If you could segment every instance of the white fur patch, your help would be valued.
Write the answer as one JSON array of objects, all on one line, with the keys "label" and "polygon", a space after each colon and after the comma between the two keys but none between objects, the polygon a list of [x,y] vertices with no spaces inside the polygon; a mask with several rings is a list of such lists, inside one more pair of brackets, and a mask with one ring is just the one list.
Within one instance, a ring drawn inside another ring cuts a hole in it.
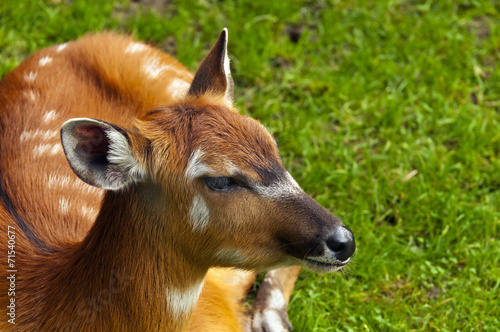
[{"label": "white fur patch", "polygon": [[67,47],[67,43],[62,43],[64,44],[61,44],[57,47],[56,52],[58,53],[65,49]]},{"label": "white fur patch", "polygon": [[297,195],[303,190],[300,187],[290,174],[286,171],[286,179],[282,181],[276,182],[268,186],[257,185],[256,188],[257,192],[262,196],[266,198],[273,199],[277,199],[289,197]]},{"label": "white fur patch", "polygon": [[176,78],[174,78],[170,84],[167,89],[168,91],[174,98],[179,99],[184,97],[187,93],[191,85],[183,80]]},{"label": "white fur patch", "polygon": [[60,198],[59,201],[59,209],[60,213],[64,215],[68,214],[70,206],[69,200],[66,198]]},{"label": "white fur patch", "polygon": [[46,66],[46,65],[51,63],[53,60],[50,56],[46,56],[42,58],[39,61],[39,66],[44,67],[42,66]]},{"label": "white fur patch", "polygon": [[206,203],[202,197],[198,194],[194,197],[189,210],[189,219],[195,232],[201,232],[206,228],[209,223],[210,217],[209,209]]},{"label": "white fur patch", "polygon": [[198,300],[202,290],[204,283],[204,279],[202,281],[191,286],[186,289],[179,290],[175,289],[166,289],[166,301],[172,312],[176,317],[185,317],[190,315],[196,304]]},{"label": "white fur patch", "polygon": [[52,146],[49,152],[50,155],[55,155],[63,152],[62,144],[58,143]]},{"label": "white fur patch", "polygon": [[129,53],[131,54],[140,52],[144,51],[148,49],[148,46],[142,43],[137,42],[133,42],[129,44],[125,50],[125,53]]},{"label": "white fur patch", "polygon": [[42,120],[46,123],[48,123],[58,118],[59,116],[59,114],[54,110],[49,110],[51,111],[47,111],[43,116]]},{"label": "white fur patch", "polygon": [[182,77],[192,77],[192,74],[187,71],[181,70],[170,64],[162,62],[164,61],[160,57],[156,56],[147,58],[147,62],[142,65],[142,71],[152,79],[156,79],[162,73],[167,70],[175,73]]},{"label": "white fur patch", "polygon": [[[76,188],[88,194],[93,195],[96,200],[100,200],[103,193],[101,189],[87,184],[78,178],[76,178],[66,175],[52,173],[47,176],[45,174],[44,181],[48,189],[61,189],[63,190],[67,188]],[[94,209],[89,207],[93,211],[89,213],[94,214]],[[82,214],[89,214],[87,213],[82,211]],[[82,208],[83,210],[86,208]]]},{"label": "white fur patch", "polygon": [[34,147],[32,153],[32,154],[34,158],[38,158],[42,156],[47,156],[45,155],[53,156],[64,151],[63,150],[61,143],[57,143],[55,144],[40,144]]},{"label": "white fur patch", "polygon": [[38,93],[31,89],[29,91],[25,91],[23,92],[25,96],[26,97],[32,101],[35,101],[37,99],[38,95]]},{"label": "white fur patch", "polygon": [[277,311],[273,310],[264,310],[263,314],[264,318],[264,319],[267,323],[269,328],[270,328],[270,331],[277,332],[288,332],[289,330],[283,326],[283,321],[281,317]]},{"label": "white fur patch", "polygon": [[281,290],[279,289],[272,289],[270,295],[268,299],[268,307],[278,309],[282,309],[284,308],[286,304],[285,299]]},{"label": "white fur patch", "polygon": [[277,310],[272,310],[266,309],[261,312],[257,311],[253,319],[252,325],[254,329],[259,331],[263,330],[275,332],[289,332],[289,330],[286,326]]},{"label": "white fur patch", "polygon": [[30,140],[45,140],[45,141],[57,139],[59,138],[59,131],[55,130],[40,130],[38,129],[34,131],[25,131],[21,134],[20,138],[20,142],[24,142]]},{"label": "white fur patch", "polygon": [[193,152],[190,157],[188,163],[186,170],[186,177],[190,180],[191,180],[214,171],[204,164],[203,164],[202,160],[204,153],[203,151],[198,149]]},{"label": "white fur patch", "polygon": [[24,75],[24,77],[25,81],[29,83],[33,83],[37,75],[37,74],[36,70],[34,73],[34,71],[30,71],[29,73]]},{"label": "white fur patch", "polygon": [[109,151],[107,157],[108,161],[113,164],[117,165],[123,170],[128,172],[133,179],[137,180],[143,177],[145,173],[144,171],[135,158],[132,150],[127,140],[123,135],[118,132],[110,130],[106,130],[106,134],[109,140]]},{"label": "white fur patch", "polygon": [[98,212],[97,210],[84,205],[83,205],[80,210],[81,214],[84,218],[93,220],[96,219]]},{"label": "white fur patch", "polygon": [[70,176],[54,174],[51,174],[45,179],[45,183],[47,184],[47,187],[51,189],[59,187],[65,187],[69,186],[71,181],[71,177]]},{"label": "white fur patch", "polygon": [[162,64],[161,65],[160,58],[156,57],[155,57],[151,59],[147,63],[143,65],[143,70],[150,78],[154,79],[158,77],[163,71],[170,68],[170,66]]}]

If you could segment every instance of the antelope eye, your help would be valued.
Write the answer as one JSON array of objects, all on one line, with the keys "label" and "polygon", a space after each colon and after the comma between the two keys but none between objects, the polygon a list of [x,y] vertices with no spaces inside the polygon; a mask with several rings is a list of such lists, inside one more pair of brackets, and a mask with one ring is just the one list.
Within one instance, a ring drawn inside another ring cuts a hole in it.
[{"label": "antelope eye", "polygon": [[228,177],[205,177],[204,180],[208,188],[214,191],[227,191],[235,187],[239,186],[239,184],[235,179]]}]

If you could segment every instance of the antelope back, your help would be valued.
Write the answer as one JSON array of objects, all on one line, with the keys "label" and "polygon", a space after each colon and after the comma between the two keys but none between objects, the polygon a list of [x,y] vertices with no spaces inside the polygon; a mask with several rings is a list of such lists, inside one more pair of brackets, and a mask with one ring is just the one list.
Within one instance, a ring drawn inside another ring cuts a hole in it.
[{"label": "antelope back", "polygon": [[66,160],[60,140],[60,130],[63,123],[71,118],[88,117],[104,120],[126,128],[131,126],[133,117],[142,117],[146,111],[175,102],[188,91],[193,75],[174,59],[145,44],[137,42],[127,37],[105,33],[41,50],[33,55],[12,72],[8,73],[0,83],[0,173],[5,200],[23,222],[33,241],[48,246],[52,243],[81,240],[88,231],[98,212],[103,191],[82,181],[73,173]]}]

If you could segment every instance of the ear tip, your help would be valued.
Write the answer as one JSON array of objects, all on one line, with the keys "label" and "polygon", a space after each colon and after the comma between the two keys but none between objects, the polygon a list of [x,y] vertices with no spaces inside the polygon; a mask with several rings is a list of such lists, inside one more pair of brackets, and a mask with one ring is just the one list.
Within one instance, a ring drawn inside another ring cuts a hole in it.
[{"label": "ear tip", "polygon": [[227,27],[224,27],[221,33],[221,38],[224,38],[227,42],[228,36],[228,31]]}]

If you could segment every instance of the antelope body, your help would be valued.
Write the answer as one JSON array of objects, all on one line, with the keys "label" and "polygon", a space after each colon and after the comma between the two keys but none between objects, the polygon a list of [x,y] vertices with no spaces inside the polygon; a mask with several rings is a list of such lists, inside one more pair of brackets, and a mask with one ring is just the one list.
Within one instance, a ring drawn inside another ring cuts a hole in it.
[{"label": "antelope body", "polygon": [[0,225],[2,232],[2,252],[7,253],[7,230],[15,230],[16,305],[15,324],[7,322],[8,288],[7,269],[1,271],[2,330],[25,331],[238,331],[245,328],[245,316],[239,304],[252,280],[248,274],[224,267],[259,270],[298,265],[320,272],[335,271],[347,264],[354,250],[354,239],[351,231],[306,194],[283,167],[275,141],[259,122],[237,113],[232,104],[232,84],[227,53],[227,30],[224,30],[194,76],[179,62],[151,47],[124,36],[103,33],[39,51],[0,81]]}]

